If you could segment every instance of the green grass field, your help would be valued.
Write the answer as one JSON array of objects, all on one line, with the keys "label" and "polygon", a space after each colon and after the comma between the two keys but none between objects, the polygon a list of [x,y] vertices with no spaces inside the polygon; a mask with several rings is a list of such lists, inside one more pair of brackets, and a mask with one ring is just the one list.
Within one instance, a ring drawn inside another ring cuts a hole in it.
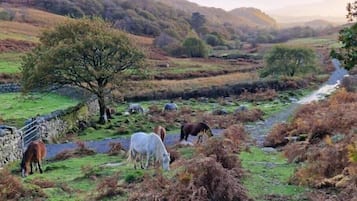
[{"label": "green grass field", "polygon": [[297,39],[290,40],[283,44],[289,45],[306,46],[316,46],[314,47],[320,46],[324,46],[330,48],[339,48],[341,47],[341,43],[339,43],[336,35],[336,38],[322,37],[305,38]]},{"label": "green grass field", "polygon": [[267,200],[263,197],[267,195],[272,195],[284,197],[286,200],[297,201],[301,200],[301,196],[307,190],[303,187],[289,184],[289,180],[292,175],[297,167],[295,164],[289,164],[285,158],[279,152],[269,153],[265,152],[260,149],[256,147],[251,147],[249,152],[240,152],[240,160],[241,158],[243,168],[248,172],[243,182],[245,187],[247,188],[251,197],[258,201],[262,201]]},{"label": "green grass field", "polygon": [[[18,123],[28,118],[36,116],[38,114],[42,115],[44,114],[48,114],[56,110],[61,109],[65,109],[69,107],[74,106],[80,102],[77,100],[71,99],[67,97],[61,96],[54,94],[37,94],[37,93],[24,96],[20,93],[5,93],[0,95],[0,117],[6,122],[10,122],[10,123],[14,121]],[[16,126],[23,126],[21,125],[13,125]]]},{"label": "green grass field", "polygon": [[[99,140],[107,138],[116,138],[122,136],[127,136],[137,131],[151,132],[156,125],[160,124],[166,128],[169,134],[172,133],[179,133],[179,129],[181,124],[177,122],[173,124],[166,124],[166,120],[162,119],[156,122],[150,121],[150,115],[135,114],[129,115],[122,115],[127,109],[129,104],[119,104],[116,108],[117,114],[107,125],[96,125],[96,128],[90,127],[79,134],[78,139],[86,141],[87,140]],[[213,99],[213,98],[207,100],[207,102],[203,102],[196,99],[184,100],[176,100],[175,102],[178,106],[178,108],[189,108],[193,111],[190,113],[195,113],[199,111],[203,111],[209,114],[216,109],[223,109],[232,114],[240,106],[245,105],[248,109],[259,108],[264,112],[263,118],[267,118],[287,107],[291,104],[290,97],[297,99],[307,94],[310,90],[302,90],[281,92],[275,100],[271,101],[262,101],[254,102],[240,101],[233,98],[233,101],[229,104],[222,100]],[[162,109],[166,103],[171,102],[168,100],[160,100],[158,101],[146,101],[138,102],[144,109],[145,111],[149,111],[149,108],[155,106],[160,109]],[[93,121],[97,120],[99,116],[93,116]],[[180,120],[180,117],[176,118]]]},{"label": "green grass field", "polygon": [[9,52],[5,52],[7,53],[0,53],[0,73],[19,73],[20,71],[21,60],[21,56],[23,56],[23,53]]},{"label": "green grass field", "polygon": [[[98,184],[103,178],[114,175],[118,172],[118,180],[124,182],[127,177],[131,177],[135,179],[142,176],[144,171],[142,170],[135,170],[131,164],[127,164],[125,156],[109,156],[105,154],[98,154],[91,156],[86,156],[79,158],[71,158],[66,160],[53,162],[45,162],[43,165],[44,173],[40,174],[36,172],[22,180],[26,187],[31,188],[32,181],[37,180],[45,181],[56,184],[52,187],[43,189],[49,198],[45,199],[51,201],[60,200],[68,200],[70,201],[87,200],[93,195]],[[15,162],[9,167],[12,173],[20,178],[21,173],[19,171],[19,162]],[[71,189],[71,192],[65,192],[61,186],[67,186],[67,188]],[[120,165],[112,167],[104,165],[109,163],[111,164],[115,163]],[[93,179],[94,176],[97,179]],[[119,198],[115,200],[120,200]]]},{"label": "green grass field", "polygon": [[[21,178],[21,173],[19,169],[19,160],[7,166],[11,173],[20,179],[26,188],[33,188],[34,184],[34,181],[43,181],[54,184],[53,187],[42,188],[47,196],[46,200],[52,201],[63,200],[75,201],[84,200],[92,200],[97,194],[97,186],[105,179],[109,177],[116,177],[118,184],[125,186],[138,180],[141,180],[144,175],[151,175],[155,174],[155,170],[152,167],[147,170],[138,169],[134,169],[133,164],[127,162],[127,156],[124,154],[120,154],[116,156],[110,156],[106,154],[95,154],[97,155],[85,156],[78,158],[71,158],[60,161],[50,161],[44,162],[42,166],[44,171],[43,175],[36,172],[32,175],[30,175],[25,178]],[[108,198],[110,200],[122,201],[127,200],[128,196],[126,193],[122,195]],[[179,168],[167,172],[163,172],[164,176],[169,178],[173,177]],[[70,189],[69,191],[65,191],[64,189]]]}]

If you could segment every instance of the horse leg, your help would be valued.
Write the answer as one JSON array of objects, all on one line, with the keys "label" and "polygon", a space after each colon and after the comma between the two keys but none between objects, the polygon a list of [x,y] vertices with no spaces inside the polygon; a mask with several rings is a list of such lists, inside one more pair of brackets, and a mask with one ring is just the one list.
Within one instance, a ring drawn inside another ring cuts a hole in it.
[{"label": "horse leg", "polygon": [[196,144],[200,144],[198,143],[202,142],[202,135],[200,133],[197,138],[197,140]]},{"label": "horse leg", "polygon": [[41,164],[40,159],[37,163],[39,170],[42,175],[43,172],[41,166]]},{"label": "horse leg", "polygon": [[150,156],[150,155],[149,151],[146,155],[146,160],[145,169],[148,169]]},{"label": "horse leg", "polygon": [[33,169],[32,162],[30,162],[30,174],[33,174]]},{"label": "horse leg", "polygon": [[140,163],[141,169],[144,169],[143,161],[145,156],[142,154],[140,156]]}]

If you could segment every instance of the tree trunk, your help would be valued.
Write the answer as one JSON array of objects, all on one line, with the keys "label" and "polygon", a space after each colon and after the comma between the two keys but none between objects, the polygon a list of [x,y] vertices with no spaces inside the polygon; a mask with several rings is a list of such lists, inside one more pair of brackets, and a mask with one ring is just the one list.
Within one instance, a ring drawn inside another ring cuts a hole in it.
[{"label": "tree trunk", "polygon": [[107,122],[106,109],[105,99],[103,95],[102,96],[98,96],[98,101],[100,113],[99,122],[101,124],[105,124]]}]

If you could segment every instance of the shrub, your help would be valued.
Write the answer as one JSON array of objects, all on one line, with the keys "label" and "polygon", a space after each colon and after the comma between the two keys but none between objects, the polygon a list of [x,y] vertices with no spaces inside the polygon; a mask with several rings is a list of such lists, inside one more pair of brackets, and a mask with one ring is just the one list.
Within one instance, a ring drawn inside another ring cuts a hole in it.
[{"label": "shrub", "polygon": [[125,192],[123,188],[121,188],[118,184],[118,180],[117,175],[113,175],[115,176],[108,177],[103,179],[97,186],[96,190],[98,193],[95,199],[98,200],[102,200],[105,198],[107,198],[112,197],[117,195],[121,195]]},{"label": "shrub", "polygon": [[[357,140],[356,136],[357,116],[355,109],[356,107],[357,93],[350,93],[342,89],[333,94],[329,99],[319,102],[312,103],[304,106],[299,109],[290,123],[280,128],[272,131],[276,135],[270,134],[267,140],[273,144],[280,142],[283,136],[301,136],[301,134],[307,134],[308,138],[303,142],[293,142],[284,148],[284,153],[288,158],[288,162],[304,162],[304,165],[298,169],[291,180],[294,183],[307,185],[324,189],[321,191],[315,192],[310,195],[310,200],[350,200],[356,196],[357,170],[355,144]],[[332,191],[334,196],[329,195]]]},{"label": "shrub", "polygon": [[222,39],[213,34],[206,34],[204,37],[205,42],[209,45],[214,46],[223,45],[223,43]]},{"label": "shrub", "polygon": [[236,167],[240,167],[240,165],[238,161],[238,158],[236,154],[232,154],[235,149],[235,148],[234,144],[230,141],[224,140],[220,138],[210,138],[203,146],[198,148],[198,152],[203,154],[203,155],[207,157],[212,156],[217,159],[215,160],[219,163],[225,168],[230,169],[232,169]]},{"label": "shrub", "polygon": [[86,165],[82,165],[81,168],[80,168],[83,175],[83,178],[89,178],[95,180],[96,180],[97,176],[100,176],[97,173],[99,169],[97,169],[99,168],[88,164]]},{"label": "shrub", "polygon": [[249,92],[246,90],[241,94],[240,93],[239,98],[240,100],[253,101],[264,101],[268,100],[271,101],[278,97],[278,93],[273,89],[265,89],[267,90],[262,89],[258,89],[257,92],[253,93]]},{"label": "shrub", "polygon": [[120,142],[110,142],[109,144],[110,148],[108,152],[108,155],[112,156],[115,155],[119,155],[121,152],[122,154],[123,148]]},{"label": "shrub", "polygon": [[65,150],[57,154],[54,158],[55,161],[64,160],[69,159],[67,158],[80,157],[91,155],[94,155],[96,152],[93,150],[86,147],[84,142],[82,142],[78,141],[77,143],[76,141],[77,147],[77,148],[73,150]]},{"label": "shrub", "polygon": [[244,128],[243,124],[235,124],[228,127],[228,128],[224,130],[222,134],[224,137],[229,139],[232,140],[233,143],[238,146],[242,144],[248,140],[248,135]]},{"label": "shrub", "polygon": [[184,52],[190,57],[207,57],[208,53],[207,47],[205,45],[203,41],[197,38],[187,38],[183,43]]},{"label": "shrub", "polygon": [[34,186],[33,189],[31,189],[25,188],[21,182],[17,177],[11,175],[9,171],[5,169],[4,170],[0,170],[0,200],[20,200],[25,199],[30,197],[35,200],[40,198],[42,199],[46,198],[46,196],[42,189]]},{"label": "shrub", "polygon": [[266,67],[260,72],[260,77],[266,77],[270,75],[275,76],[295,76],[299,74],[304,74],[315,70],[315,55],[312,49],[300,48],[293,47],[295,48],[280,46],[276,46],[269,52],[265,58]]},{"label": "shrub", "polygon": [[42,189],[45,188],[52,188],[56,186],[56,183],[52,181],[47,180],[39,178],[36,178],[32,180],[31,179],[30,183],[38,186],[42,188]]},{"label": "shrub", "polygon": [[357,92],[357,75],[351,75],[347,77],[344,77],[341,83],[341,86],[345,88],[347,91],[352,92]]},{"label": "shrub", "polygon": [[284,155],[288,160],[289,163],[295,162],[296,163],[304,161],[307,159],[307,151],[308,147],[306,142],[295,142],[297,143],[293,143],[289,144],[283,148],[284,154]]},{"label": "shrub", "polygon": [[263,118],[264,112],[258,108],[253,108],[253,109],[241,111],[236,111],[234,115],[234,116],[237,121],[244,122],[253,122],[259,120],[263,120]]},{"label": "shrub", "polygon": [[131,172],[127,174],[126,174],[124,178],[125,182],[130,183],[138,182],[142,180],[143,176],[143,173],[140,171],[134,171],[136,172]]},{"label": "shrub", "polygon": [[272,147],[276,147],[286,145],[288,142],[289,141],[285,138],[289,135],[288,131],[288,125],[285,123],[281,123],[273,126],[273,127],[266,137],[264,142],[264,146]]},{"label": "shrub", "polygon": [[250,200],[247,195],[247,191],[240,182],[234,171],[223,168],[221,164],[217,163],[213,157],[205,157],[201,155],[183,163],[186,170],[181,171],[171,180],[166,178],[159,172],[153,177],[147,175],[142,183],[136,185],[130,194],[129,201],[146,200],[195,200],[199,201],[214,200]]}]

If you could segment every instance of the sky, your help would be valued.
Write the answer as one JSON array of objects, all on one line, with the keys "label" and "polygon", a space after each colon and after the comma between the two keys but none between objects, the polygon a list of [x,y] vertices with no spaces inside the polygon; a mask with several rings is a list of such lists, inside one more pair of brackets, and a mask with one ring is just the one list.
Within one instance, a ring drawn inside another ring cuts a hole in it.
[{"label": "sky", "polygon": [[[283,13],[289,15],[300,16],[313,15],[311,14],[325,16],[327,15],[332,16],[344,16],[346,13],[346,6],[347,2],[351,2],[354,0],[187,0],[203,6],[214,7],[221,8],[228,11],[235,8],[244,7],[254,7],[262,10],[268,13],[274,13],[278,14]],[[296,12],[293,10],[299,9],[301,9]],[[305,12],[306,9],[309,12]]]}]

